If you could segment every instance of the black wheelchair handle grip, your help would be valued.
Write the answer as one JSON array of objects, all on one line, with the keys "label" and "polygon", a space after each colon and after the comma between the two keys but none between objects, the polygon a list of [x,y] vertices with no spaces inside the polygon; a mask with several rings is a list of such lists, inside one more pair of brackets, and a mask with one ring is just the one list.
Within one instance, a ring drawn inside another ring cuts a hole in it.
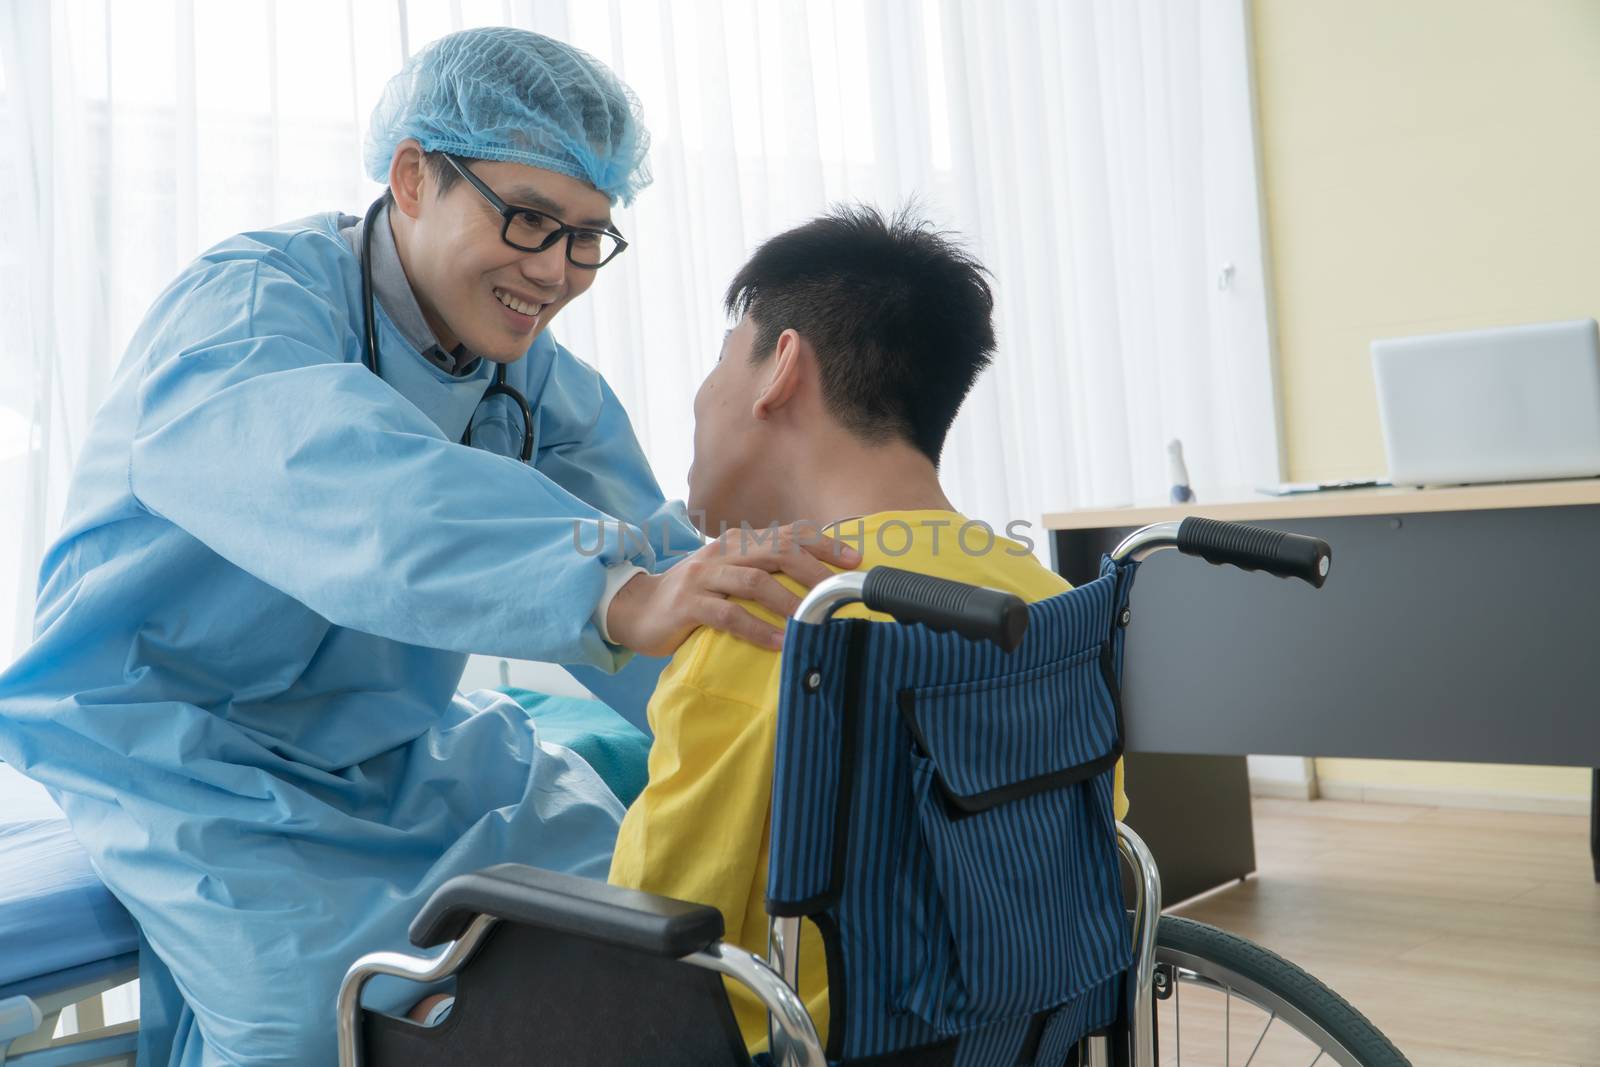
[{"label": "black wheelchair handle grip", "polygon": [[1190,516],[1182,521],[1177,536],[1177,548],[1182,553],[1200,557],[1213,564],[1234,566],[1247,570],[1261,570],[1280,577],[1300,579],[1317,588],[1323,587],[1331,567],[1331,546],[1322,539],[1259,527]]},{"label": "black wheelchair handle grip", "polygon": [[871,610],[890,614],[903,623],[920,622],[937,631],[955,631],[972,640],[989,640],[1008,653],[1020,645],[1029,623],[1026,603],[1015,595],[988,588],[886,566],[875,566],[867,573],[862,586],[862,602]]}]

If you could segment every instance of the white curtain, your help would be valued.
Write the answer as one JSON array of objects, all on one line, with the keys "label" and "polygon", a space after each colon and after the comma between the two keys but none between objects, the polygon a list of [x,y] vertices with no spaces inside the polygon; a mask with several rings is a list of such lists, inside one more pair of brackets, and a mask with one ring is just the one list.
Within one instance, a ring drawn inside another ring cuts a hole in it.
[{"label": "white curtain", "polygon": [[846,199],[893,207],[915,201],[928,219],[963,236],[994,274],[1001,351],[963,410],[945,453],[944,480],[959,508],[1000,528],[1013,519],[1031,522],[1042,555],[1042,512],[1166,496],[1165,441],[1181,437],[1200,494],[1277,479],[1280,465],[1255,163],[1246,0],[302,0],[7,0],[0,8],[0,211],[0,652],[26,644],[37,564],[59,521],[69,474],[125,344],[149,302],[190,257],[231,232],[329,209],[358,213],[380,190],[360,174],[359,149],[371,104],[408,52],[457,27],[506,22],[565,38],[608,62],[640,95],[652,133],[655,184],[617,218],[632,246],[552,328],[608,377],[626,405],[669,497],[684,494],[690,401],[722,338],[721,290],[760,240]]}]

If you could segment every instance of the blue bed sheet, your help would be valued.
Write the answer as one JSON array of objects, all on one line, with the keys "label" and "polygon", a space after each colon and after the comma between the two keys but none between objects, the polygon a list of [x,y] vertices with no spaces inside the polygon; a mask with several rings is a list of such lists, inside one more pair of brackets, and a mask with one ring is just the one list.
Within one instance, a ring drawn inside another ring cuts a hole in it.
[{"label": "blue bed sheet", "polygon": [[131,917],[102,884],[64,819],[0,823],[0,989],[22,980],[138,951],[138,931]]},{"label": "blue bed sheet", "polygon": [[539,740],[568,747],[589,763],[616,795],[624,807],[630,806],[647,783],[650,739],[604,703],[595,700],[552,695],[516,688],[500,690],[522,705],[534,722]]}]

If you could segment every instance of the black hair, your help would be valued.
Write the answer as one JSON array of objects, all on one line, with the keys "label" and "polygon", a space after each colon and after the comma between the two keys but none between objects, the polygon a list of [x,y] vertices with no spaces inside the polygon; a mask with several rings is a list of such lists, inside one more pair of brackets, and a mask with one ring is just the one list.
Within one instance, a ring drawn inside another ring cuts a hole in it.
[{"label": "black hair", "polygon": [[754,361],[768,359],[784,329],[794,329],[816,351],[825,405],[844,426],[868,441],[904,439],[937,464],[946,435],[968,391],[991,361],[996,341],[992,320],[993,299],[985,267],[951,239],[905,209],[888,220],[873,207],[843,206],[765,242],[739,271],[726,292],[725,307],[733,318],[749,316],[755,324]]},{"label": "black hair", "polygon": [[436,183],[436,197],[442,197],[458,182],[462,180],[460,175],[447,159],[444,151],[424,151],[423,156],[425,165],[431,173]]}]

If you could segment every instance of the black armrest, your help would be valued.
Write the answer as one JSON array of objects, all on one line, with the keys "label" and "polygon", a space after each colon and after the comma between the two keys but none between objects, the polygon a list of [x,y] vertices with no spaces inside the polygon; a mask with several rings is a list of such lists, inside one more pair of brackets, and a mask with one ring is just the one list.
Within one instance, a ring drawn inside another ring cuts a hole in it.
[{"label": "black armrest", "polygon": [[459,938],[476,915],[485,914],[509,921],[560,931],[654,955],[678,958],[703,949],[724,935],[724,919],[717,909],[518,864],[501,864],[470,874],[453,877],[434,892],[410,926],[409,937],[417,947],[428,948]]}]

